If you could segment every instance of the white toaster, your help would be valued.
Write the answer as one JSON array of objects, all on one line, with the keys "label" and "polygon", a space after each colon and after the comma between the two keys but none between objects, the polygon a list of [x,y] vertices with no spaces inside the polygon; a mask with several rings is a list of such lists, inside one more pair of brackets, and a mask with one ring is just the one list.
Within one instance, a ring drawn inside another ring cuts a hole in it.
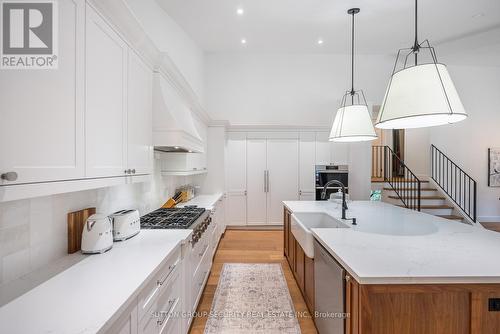
[{"label": "white toaster", "polygon": [[113,229],[113,241],[122,241],[130,238],[136,235],[140,232],[140,218],[138,210],[122,210],[114,213],[109,216],[111,218]]}]

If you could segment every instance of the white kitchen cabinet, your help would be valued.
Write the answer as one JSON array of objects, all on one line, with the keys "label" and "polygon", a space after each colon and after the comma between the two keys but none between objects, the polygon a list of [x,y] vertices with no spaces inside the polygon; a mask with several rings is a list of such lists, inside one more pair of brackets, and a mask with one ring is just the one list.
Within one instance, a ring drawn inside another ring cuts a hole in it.
[{"label": "white kitchen cabinet", "polygon": [[262,225],[267,223],[267,191],[266,187],[267,169],[267,139],[248,139],[247,144],[247,225]]},{"label": "white kitchen cabinet", "polygon": [[134,299],[133,303],[129,306],[115,322],[112,326],[112,328],[107,332],[111,333],[124,334],[138,334],[138,320],[137,305],[137,301],[138,300]]},{"label": "white kitchen cabinet", "polygon": [[11,172],[17,173],[17,179],[12,181],[0,180],[0,186],[18,184],[82,178],[84,174],[84,102],[84,84],[85,8],[85,0],[58,1],[59,23],[58,47],[59,51],[58,68],[53,70],[0,70],[0,174]]},{"label": "white kitchen cabinet", "polygon": [[127,45],[99,14],[93,10],[92,6],[87,5],[86,28],[86,102],[85,125],[86,153],[86,177],[104,177],[124,175],[127,163],[126,157],[127,127],[126,121],[127,61]]},{"label": "white kitchen cabinet", "polygon": [[316,192],[299,192],[299,200],[302,201],[315,201],[316,199]]},{"label": "white kitchen cabinet", "polygon": [[331,149],[330,142],[328,138],[329,134],[328,132],[316,132],[315,153],[315,157],[316,165],[325,165],[331,163]]},{"label": "white kitchen cabinet", "polygon": [[261,225],[265,224],[274,225],[279,225],[283,223],[282,201],[287,200],[298,200],[298,186],[299,150],[298,139],[285,139],[273,138],[271,139],[247,139],[247,146],[247,223],[250,225]]},{"label": "white kitchen cabinet", "polygon": [[246,225],[247,220],[246,215],[247,212],[246,207],[247,203],[246,198],[247,193],[246,184],[246,178],[247,174],[246,169],[246,160],[247,156],[246,149],[246,133],[234,132],[236,133],[228,133],[228,136],[226,146],[226,187],[227,191],[226,212],[226,225]]},{"label": "white kitchen cabinet", "polygon": [[152,71],[141,59],[135,52],[129,49],[128,56],[128,72],[127,97],[128,101],[127,112],[127,168],[132,169],[137,174],[148,174],[152,173],[153,165],[152,123]]},{"label": "white kitchen cabinet", "polygon": [[299,147],[299,195],[307,193],[315,193],[315,157],[316,159],[315,151],[316,147],[315,142],[316,137],[314,132],[300,132]]},{"label": "white kitchen cabinet", "polygon": [[268,203],[267,208],[267,224],[276,225],[283,225],[283,206],[282,201],[298,200],[299,172],[299,147],[298,140],[294,139],[268,139],[267,146],[268,191],[267,196]]},{"label": "white kitchen cabinet", "polygon": [[345,165],[349,164],[349,157],[350,143],[336,142],[331,142],[331,162],[337,165]]},{"label": "white kitchen cabinet", "polygon": [[331,142],[328,140],[329,134],[328,132],[316,132],[316,165],[337,164],[348,164],[349,160],[349,143]]}]

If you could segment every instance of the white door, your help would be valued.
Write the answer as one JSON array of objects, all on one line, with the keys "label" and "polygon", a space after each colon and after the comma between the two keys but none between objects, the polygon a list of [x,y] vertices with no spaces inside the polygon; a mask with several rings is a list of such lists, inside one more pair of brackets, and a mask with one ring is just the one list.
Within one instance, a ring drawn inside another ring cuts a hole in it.
[{"label": "white door", "polygon": [[127,144],[127,168],[132,169],[137,174],[150,174],[152,171],[153,157],[152,134],[152,70],[136,55],[134,51],[129,50],[128,55],[128,85],[127,96],[128,100],[127,115],[127,135],[128,139]]},{"label": "white door", "polygon": [[259,225],[266,224],[267,220],[267,196],[265,185],[265,181],[267,169],[266,164],[267,139],[248,139],[247,142],[247,221],[248,225]]},{"label": "white door", "polygon": [[54,70],[0,70],[0,174],[11,172],[17,173],[17,179],[13,181],[0,181],[0,186],[12,184],[74,179],[84,177],[84,85],[85,1],[58,1],[59,17],[59,53],[58,68]]},{"label": "white door", "polygon": [[316,157],[315,157],[317,166],[318,165],[324,165],[332,163],[331,158],[331,147],[330,142],[328,139],[329,133],[327,132],[317,132],[316,135],[316,142],[315,153]]},{"label": "white door", "polygon": [[282,201],[291,200],[298,200],[299,174],[299,144],[297,139],[269,139],[267,142],[267,168],[269,172],[268,180],[268,211],[268,224],[277,225],[283,224],[283,206]]},{"label": "white door", "polygon": [[299,194],[311,193],[315,193],[315,132],[306,132],[300,133],[299,148]]},{"label": "white door", "polygon": [[246,133],[228,133],[228,137],[226,147],[226,186],[227,191],[226,214],[226,225],[246,225],[246,160]]},{"label": "white door", "polygon": [[124,175],[124,170],[127,162],[126,155],[126,143],[127,139],[126,122],[126,90],[127,46],[114,31],[91,7],[87,5],[86,34],[86,104],[85,127],[86,151],[86,177],[100,177]]}]

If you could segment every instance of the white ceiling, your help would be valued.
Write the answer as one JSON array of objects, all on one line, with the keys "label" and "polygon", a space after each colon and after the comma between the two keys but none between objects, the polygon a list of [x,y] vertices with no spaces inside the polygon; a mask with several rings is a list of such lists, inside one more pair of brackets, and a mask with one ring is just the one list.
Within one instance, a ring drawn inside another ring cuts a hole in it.
[{"label": "white ceiling", "polygon": [[[411,46],[413,38],[413,0],[220,0],[156,0],[162,7],[206,52],[310,53],[349,53],[351,17],[345,12],[352,7],[360,7],[361,11],[356,17],[356,26],[357,52],[365,54],[394,54],[399,48]],[[451,42],[465,37],[469,40],[477,34],[481,39],[481,44],[500,44],[500,0],[419,0],[419,34],[421,40],[427,38],[434,45]],[[243,8],[245,12],[242,16],[235,15],[237,8]],[[319,37],[324,40],[323,46],[316,43]],[[248,41],[244,47],[239,41],[244,38]],[[467,45],[458,45],[457,48],[467,48]],[[499,33],[485,34],[495,30]]]}]

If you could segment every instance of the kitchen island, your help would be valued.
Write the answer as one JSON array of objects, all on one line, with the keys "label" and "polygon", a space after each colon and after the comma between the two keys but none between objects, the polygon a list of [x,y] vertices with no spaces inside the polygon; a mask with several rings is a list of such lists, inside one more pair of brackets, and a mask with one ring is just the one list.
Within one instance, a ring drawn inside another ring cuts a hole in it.
[{"label": "kitchen island", "polygon": [[350,221],[340,221],[341,214],[340,205],[332,202],[285,201],[285,254],[311,311],[314,312],[314,258],[308,257],[301,243],[296,240],[290,226],[294,218],[293,213],[323,213],[334,218],[343,228],[310,228],[314,238],[345,271],[345,309],[350,315],[346,322],[346,333],[469,333],[480,334],[500,332],[500,312],[496,311],[500,290],[500,263],[495,255],[500,253],[500,235],[477,226],[472,226],[401,208],[381,202],[350,202],[346,218],[356,218],[356,226]]}]

